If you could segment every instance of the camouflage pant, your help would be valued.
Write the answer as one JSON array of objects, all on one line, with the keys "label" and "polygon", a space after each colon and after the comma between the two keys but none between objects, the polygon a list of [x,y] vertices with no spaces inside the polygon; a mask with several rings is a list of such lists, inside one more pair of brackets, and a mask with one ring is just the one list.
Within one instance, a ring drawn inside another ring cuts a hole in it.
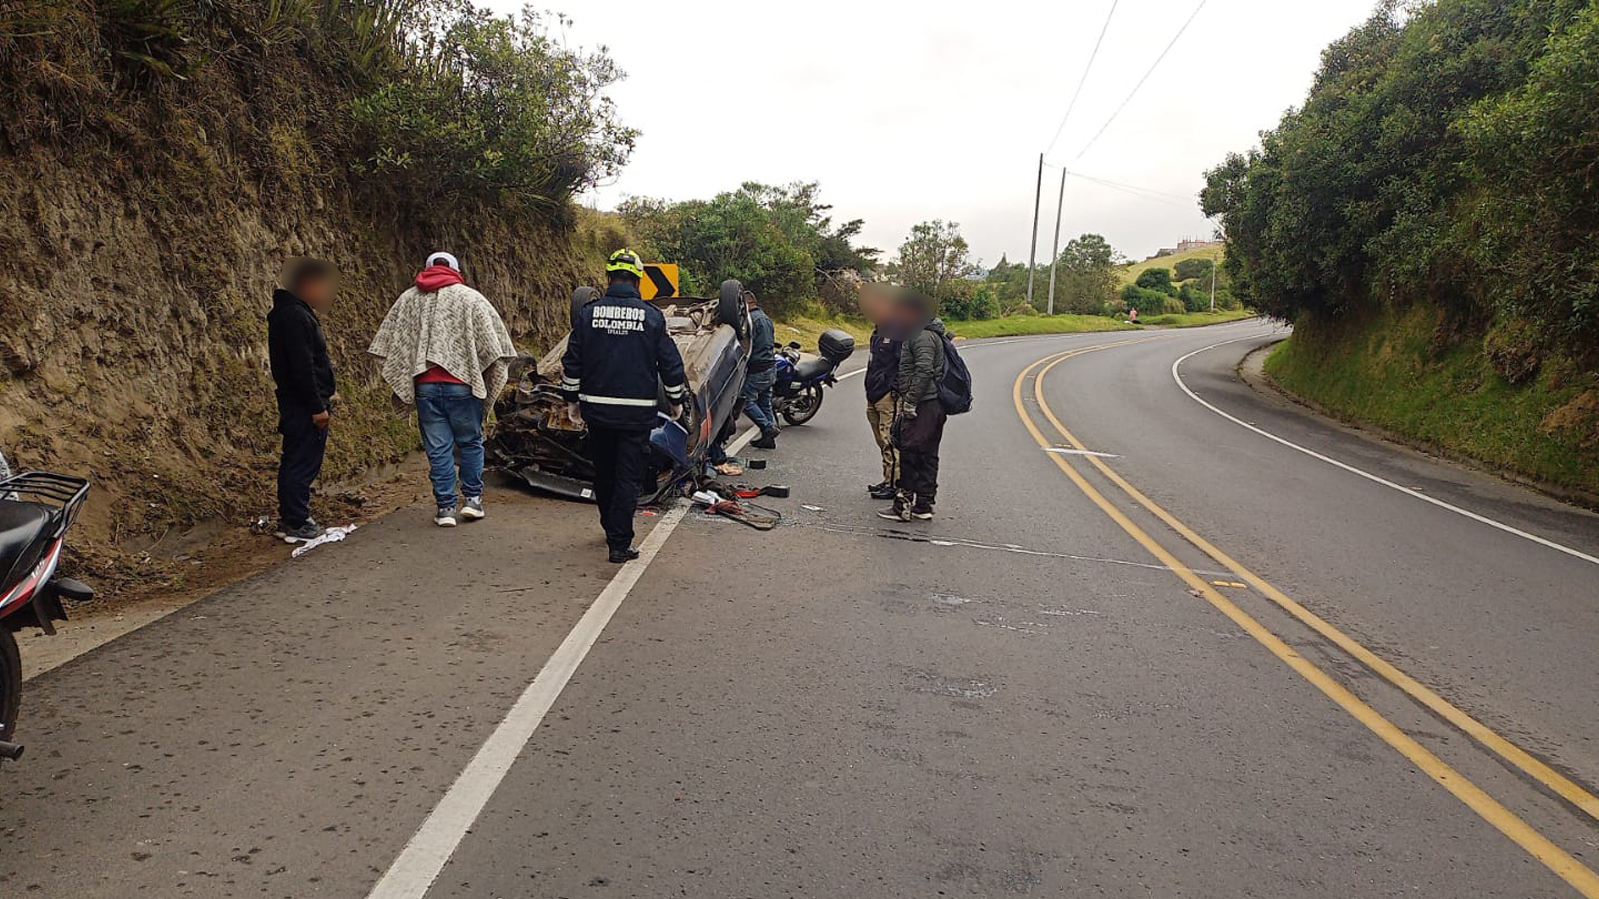
[{"label": "camouflage pant", "polygon": [[875,440],[880,450],[883,470],[883,482],[892,485],[896,483],[899,473],[898,451],[892,444],[891,434],[896,405],[894,395],[890,393],[876,401],[868,403],[867,416]]}]

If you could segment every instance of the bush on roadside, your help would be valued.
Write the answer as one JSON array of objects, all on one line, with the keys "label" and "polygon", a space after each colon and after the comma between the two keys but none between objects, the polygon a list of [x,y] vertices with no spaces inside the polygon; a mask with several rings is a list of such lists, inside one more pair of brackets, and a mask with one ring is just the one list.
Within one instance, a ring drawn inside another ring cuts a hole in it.
[{"label": "bush on roadside", "polygon": [[1175,300],[1162,291],[1140,287],[1135,284],[1124,286],[1121,295],[1122,302],[1124,308],[1129,307],[1136,308],[1141,315],[1159,314],[1166,311],[1166,305],[1169,300],[1180,305],[1180,301]]},{"label": "bush on roadside", "polygon": [[1139,274],[1135,282],[1136,287],[1160,292],[1172,296],[1176,295],[1177,289],[1172,282],[1172,269],[1160,267],[1153,267],[1145,270]]},{"label": "bush on roadside", "polygon": [[1208,258],[1194,258],[1184,259],[1176,263],[1174,267],[1174,279],[1179,282],[1202,278],[1208,281],[1215,266],[1213,261]]},{"label": "bush on roadside", "polygon": [[985,283],[960,279],[945,286],[939,299],[940,315],[946,319],[963,320],[983,320],[999,317],[1000,307],[993,287]]}]

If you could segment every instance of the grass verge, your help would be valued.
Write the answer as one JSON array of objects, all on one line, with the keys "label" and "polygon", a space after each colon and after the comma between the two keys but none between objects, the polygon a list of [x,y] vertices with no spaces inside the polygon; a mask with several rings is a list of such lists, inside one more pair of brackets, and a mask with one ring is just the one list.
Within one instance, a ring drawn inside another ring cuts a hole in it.
[{"label": "grass verge", "polygon": [[[1125,324],[1121,319],[1104,316],[1065,313],[1056,315],[1016,315],[984,320],[946,320],[946,324],[959,338],[981,338],[1063,333],[1076,333],[1141,329]],[[839,328],[852,333],[858,346],[865,346],[872,329],[863,319],[849,316],[829,316],[811,313],[785,317],[775,322],[778,342],[799,341],[806,350],[813,349],[821,332],[830,328]],[[1160,327],[1192,327],[1233,321],[1253,316],[1253,312],[1234,310],[1216,312],[1169,314],[1145,318],[1141,324]]]},{"label": "grass verge", "polygon": [[1398,436],[1590,499],[1599,495],[1599,373],[1580,370],[1565,360],[1548,359],[1527,383],[1512,385],[1495,371],[1480,335],[1444,339],[1437,314],[1420,308],[1402,313],[1385,312],[1357,322],[1300,321],[1291,338],[1276,347],[1265,362],[1265,371],[1283,388],[1352,421],[1373,424]]},{"label": "grass verge", "polygon": [[1245,310],[1220,310],[1216,312],[1197,312],[1171,313],[1142,317],[1141,323],[1148,326],[1185,328],[1217,324],[1253,317],[1256,313]]}]

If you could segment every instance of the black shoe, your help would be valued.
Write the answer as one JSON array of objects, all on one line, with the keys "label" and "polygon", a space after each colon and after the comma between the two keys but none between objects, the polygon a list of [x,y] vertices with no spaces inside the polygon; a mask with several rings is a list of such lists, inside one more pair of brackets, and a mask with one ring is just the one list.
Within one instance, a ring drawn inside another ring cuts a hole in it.
[{"label": "black shoe", "polygon": [[631,548],[624,549],[611,549],[609,553],[609,562],[616,564],[622,564],[639,558],[640,554],[638,550]]},{"label": "black shoe", "polygon": [[868,488],[870,496],[874,499],[881,500],[891,500],[895,498],[897,494],[896,489],[891,485],[884,484],[872,486]]},{"label": "black shoe", "polygon": [[780,432],[776,427],[762,429],[761,436],[750,444],[752,447],[764,449],[776,449],[775,439]]},{"label": "black shoe", "polygon": [[285,522],[280,521],[275,535],[289,543],[310,541],[322,536],[326,531],[313,519],[309,519],[301,525],[290,525]]}]

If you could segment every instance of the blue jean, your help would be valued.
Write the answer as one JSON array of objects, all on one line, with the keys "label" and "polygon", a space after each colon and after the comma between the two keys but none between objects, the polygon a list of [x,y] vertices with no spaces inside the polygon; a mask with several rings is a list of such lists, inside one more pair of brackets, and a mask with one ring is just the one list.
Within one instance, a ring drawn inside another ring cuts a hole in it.
[{"label": "blue jean", "polygon": [[459,480],[462,493],[468,498],[482,497],[484,460],[482,401],[474,396],[468,385],[440,383],[415,384],[416,402],[423,446],[430,462],[430,477],[438,506],[455,506],[457,475],[455,456],[457,449],[460,457]]},{"label": "blue jean", "polygon": [[746,374],[742,398],[745,404],[744,414],[763,431],[777,426],[773,407],[773,387],[776,373],[772,370],[761,372],[751,372]]}]

